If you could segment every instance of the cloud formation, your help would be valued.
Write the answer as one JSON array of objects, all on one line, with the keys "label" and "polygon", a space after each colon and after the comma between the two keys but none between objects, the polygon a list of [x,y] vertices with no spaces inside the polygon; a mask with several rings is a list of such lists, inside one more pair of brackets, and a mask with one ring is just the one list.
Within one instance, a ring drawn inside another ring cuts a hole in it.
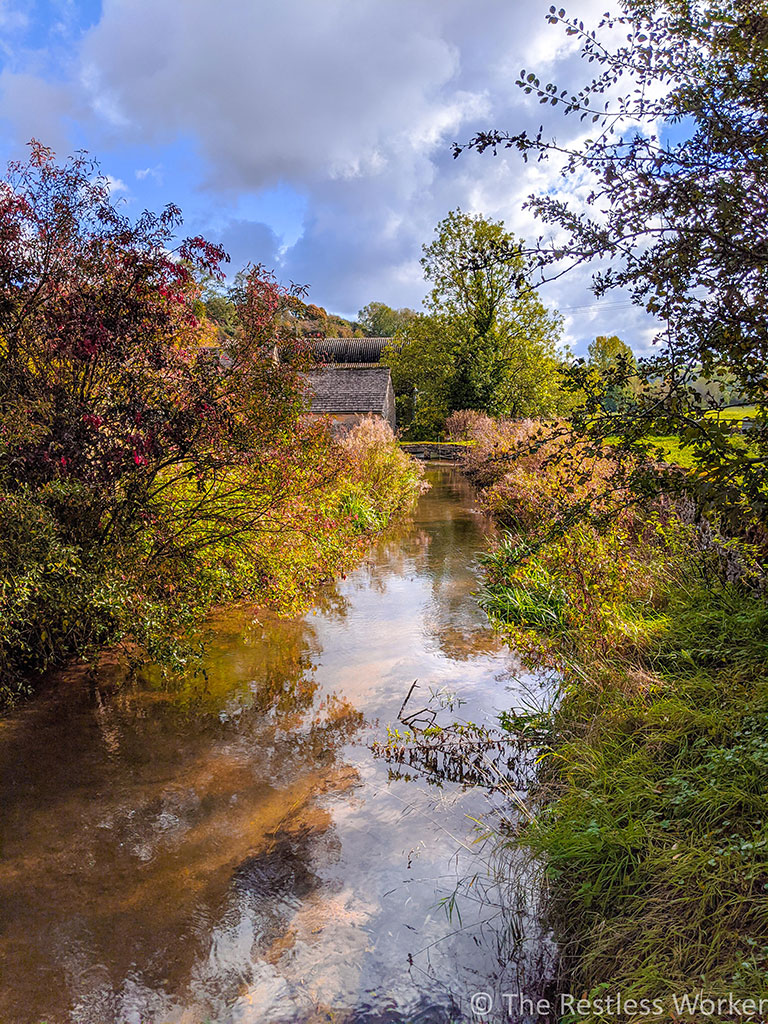
[{"label": "cloud formation", "polygon": [[[544,21],[550,0],[411,0],[283,0],[278,4],[255,4],[250,0],[104,0],[99,18],[73,36],[70,54],[58,67],[55,87],[39,68],[33,73],[18,67],[0,77],[0,107],[20,141],[35,133],[58,140],[69,117],[110,172],[109,153],[141,152],[131,170],[115,169],[136,179],[136,188],[174,184],[167,151],[176,143],[196,153],[196,168],[177,167],[182,195],[169,195],[185,207],[184,188],[192,189],[196,224],[232,247],[233,263],[274,259],[285,279],[310,283],[314,300],[348,315],[373,298],[395,305],[418,305],[425,290],[418,261],[420,248],[449,209],[457,207],[502,218],[515,231],[529,237],[540,232],[522,206],[529,192],[563,187],[556,167],[522,165],[515,155],[467,155],[454,162],[449,146],[485,127],[538,127],[542,108],[513,85],[521,67],[534,67],[570,85],[582,83],[589,73],[576,56],[574,43]],[[304,197],[299,239],[283,245],[272,227],[242,219],[237,204],[279,184]],[[570,310],[570,339],[583,347],[595,332],[617,331],[613,318],[591,308]],[[587,275],[580,273],[547,294],[562,306],[592,306]],[[648,325],[626,308],[620,322],[635,335],[627,339],[642,348]],[[579,0],[579,16],[597,22],[607,0]],[[543,107],[558,133],[577,130]]]}]

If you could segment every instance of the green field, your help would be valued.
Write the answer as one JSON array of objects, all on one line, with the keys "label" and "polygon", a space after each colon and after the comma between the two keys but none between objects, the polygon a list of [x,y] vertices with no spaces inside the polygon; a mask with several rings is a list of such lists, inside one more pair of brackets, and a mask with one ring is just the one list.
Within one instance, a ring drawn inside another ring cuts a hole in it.
[{"label": "green field", "polygon": [[646,440],[664,451],[663,461],[689,469],[693,469],[695,466],[691,448],[682,448],[680,441],[675,436],[651,436]]},{"label": "green field", "polygon": [[749,420],[755,417],[758,412],[757,406],[753,405],[746,405],[744,406],[732,406],[721,409],[708,410],[704,415],[708,418],[716,418],[723,422],[738,422],[745,419]]},{"label": "green field", "polygon": [[[688,469],[693,469],[697,467],[693,454],[694,449],[690,447],[683,447],[679,439],[673,435],[652,435],[644,439],[663,452],[662,461]],[[729,440],[729,444],[748,448],[743,435],[737,433]],[[607,444],[618,443],[616,438],[607,438]],[[735,416],[730,418],[734,420]]]}]

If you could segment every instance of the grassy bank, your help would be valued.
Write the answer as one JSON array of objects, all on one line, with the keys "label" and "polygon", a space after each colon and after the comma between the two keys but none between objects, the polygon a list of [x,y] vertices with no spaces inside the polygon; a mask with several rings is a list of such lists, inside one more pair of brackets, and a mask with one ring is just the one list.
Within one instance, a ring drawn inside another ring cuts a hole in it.
[{"label": "grassy bank", "polygon": [[[640,508],[629,506],[620,493],[605,497],[609,460],[592,460],[567,496],[558,470],[543,463],[544,453],[507,463],[497,457],[509,440],[496,436],[473,449],[467,468],[484,488],[485,504],[507,532],[485,559],[482,602],[494,622],[531,668],[552,670],[562,681],[561,700],[545,722],[549,738],[539,763],[533,818],[516,840],[544,862],[548,913],[562,950],[563,988],[596,999],[620,992],[625,999],[659,1000],[664,1012],[639,1013],[633,1020],[729,1019],[727,1008],[708,1016],[700,1009],[688,1016],[675,1005],[674,995],[702,992],[713,999],[768,997],[768,607],[760,569],[744,546],[720,540],[685,508],[663,501]],[[610,525],[599,531],[583,521],[568,526],[567,505],[586,499],[604,506]],[[616,1021],[616,1015],[594,1011],[578,1020]]]},{"label": "grassy bank", "polygon": [[[161,490],[163,505],[116,549],[79,542],[73,524],[87,506],[85,489],[63,484],[34,491],[0,492],[4,513],[0,539],[0,708],[33,691],[38,674],[73,657],[89,657],[105,647],[128,641],[149,659],[182,670],[193,652],[197,628],[213,606],[244,599],[293,615],[306,608],[319,586],[355,565],[379,533],[411,511],[422,488],[421,467],[400,450],[387,423],[366,419],[339,441],[322,427],[312,427],[309,437],[297,434],[287,475],[279,462],[263,464],[259,481],[245,491],[231,475],[218,483],[229,491],[220,504],[239,528],[228,538],[205,508],[206,492],[185,480]],[[180,509],[187,526],[175,536],[165,540]],[[236,520],[247,519],[249,526],[244,530]]]}]

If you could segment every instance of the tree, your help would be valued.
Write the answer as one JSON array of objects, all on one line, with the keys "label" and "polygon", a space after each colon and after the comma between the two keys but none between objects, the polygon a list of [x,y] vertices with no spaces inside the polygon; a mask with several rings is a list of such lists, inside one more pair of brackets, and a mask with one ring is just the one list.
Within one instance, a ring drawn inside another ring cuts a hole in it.
[{"label": "tree", "polygon": [[[596,126],[592,139],[568,147],[537,133],[482,132],[467,145],[478,150],[515,147],[525,159],[554,157],[563,162],[564,173],[591,181],[586,212],[575,211],[566,199],[551,195],[530,197],[529,205],[543,222],[565,232],[566,242],[539,241],[530,253],[543,278],[583,263],[598,261],[592,284],[597,297],[615,288],[627,288],[635,302],[662,321],[655,355],[639,362],[642,385],[632,416],[605,416],[598,395],[588,393],[581,428],[596,437],[614,434],[631,454],[648,452],[647,436],[674,432],[699,464],[695,485],[704,505],[768,518],[765,471],[768,454],[768,206],[768,148],[765,143],[768,121],[768,2],[759,0],[624,0],[621,17],[606,16],[595,33],[553,6],[547,19],[581,41],[582,56],[599,67],[599,74],[578,93],[541,82],[535,72],[521,72],[518,84],[528,94]],[[749,446],[737,444],[717,416],[704,416],[709,398],[723,381],[760,410]],[[600,32],[618,29],[628,41],[615,49],[602,40]],[[573,387],[585,386],[586,366],[574,369]],[[715,386],[709,390],[696,386],[702,375]]]},{"label": "tree", "polygon": [[637,369],[637,362],[633,352],[618,336],[601,336],[596,337],[589,345],[587,365],[596,375],[599,383],[603,388],[602,408],[606,411],[614,413],[634,402],[638,392]]},{"label": "tree", "polygon": [[500,320],[512,316],[525,269],[520,245],[511,233],[506,231],[502,222],[489,220],[480,215],[468,215],[457,209],[448,214],[435,228],[436,239],[423,247],[424,256],[421,261],[425,278],[433,283],[427,304],[429,308],[467,319],[478,336],[485,336]]},{"label": "tree", "polygon": [[588,364],[600,372],[604,373],[619,366],[623,362],[630,368],[636,367],[636,359],[630,347],[617,336],[597,336],[588,348]]},{"label": "tree", "polygon": [[415,429],[426,430],[419,404],[429,409],[428,421],[432,430],[453,410],[470,409],[511,416],[553,415],[558,412],[566,395],[559,385],[559,371],[562,360],[557,349],[561,320],[546,310],[536,294],[525,285],[525,262],[518,242],[502,223],[452,210],[437,226],[434,241],[423,247],[422,267],[433,287],[426,301],[427,313],[412,320],[397,336],[403,342],[399,350],[390,349],[387,356],[396,389],[407,395],[410,388],[416,392]]},{"label": "tree", "polygon": [[417,315],[415,311],[406,307],[398,309],[394,309],[381,302],[370,302],[358,312],[358,325],[366,337],[392,337],[405,328],[412,319]]},{"label": "tree", "polygon": [[234,304],[229,296],[228,291],[220,279],[209,275],[201,283],[202,288],[200,300],[205,317],[216,325],[218,329],[229,337],[233,337],[237,329],[237,312]]},{"label": "tree", "polygon": [[555,362],[560,319],[549,313],[535,294],[525,284],[526,267],[520,244],[501,222],[466,214],[457,208],[438,224],[434,241],[423,248],[422,265],[426,279],[433,283],[426,305],[430,313],[447,318],[454,324],[452,349],[455,368],[449,394],[449,409],[476,409],[492,413],[515,415],[532,414],[536,404],[535,382],[539,375],[534,368],[540,360],[551,371]]},{"label": "tree", "polygon": [[451,408],[451,392],[456,369],[452,353],[461,345],[461,340],[455,333],[455,322],[446,316],[418,314],[409,324],[397,341],[398,345],[387,346],[382,354],[382,361],[390,367],[396,399],[398,423],[406,428],[408,436],[415,439],[434,440],[439,436]]},{"label": "tree", "polygon": [[[145,212],[134,224],[111,204],[107,182],[83,153],[58,166],[49,150],[34,142],[29,162],[11,164],[8,180],[0,184],[0,507],[0,685],[11,647],[38,668],[54,657],[126,634],[168,630],[240,571],[249,572],[246,555],[260,531],[283,528],[296,502],[335,474],[339,456],[320,428],[299,419],[305,405],[302,374],[309,358],[286,319],[296,297],[257,266],[243,274],[229,297],[236,310],[236,327],[212,352],[204,325],[195,314],[200,292],[196,278],[219,274],[224,252],[198,237],[175,242],[181,214],[173,205],[158,215]],[[283,355],[279,362],[272,357],[278,341]]]}]

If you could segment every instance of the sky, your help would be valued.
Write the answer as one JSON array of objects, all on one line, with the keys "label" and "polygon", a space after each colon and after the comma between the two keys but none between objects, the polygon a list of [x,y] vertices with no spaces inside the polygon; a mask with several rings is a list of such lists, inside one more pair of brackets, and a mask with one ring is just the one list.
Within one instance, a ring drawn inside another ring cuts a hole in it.
[{"label": "sky", "polygon": [[[76,149],[88,149],[111,180],[113,197],[132,215],[173,202],[184,211],[184,232],[223,243],[236,269],[250,261],[265,263],[282,281],[309,285],[310,300],[351,319],[369,301],[419,308],[427,289],[418,259],[441,217],[456,208],[501,220],[520,237],[533,239],[542,229],[523,206],[530,193],[564,194],[575,206],[581,202],[577,187],[550,164],[523,164],[515,153],[452,156],[452,143],[468,141],[477,130],[537,128],[542,121],[564,142],[581,129],[524,94],[514,83],[523,66],[567,87],[579,86],[591,77],[574,41],[546,23],[548,0],[223,0],[0,0],[0,163],[21,156],[33,136],[64,157]],[[544,289],[541,297],[565,316],[565,340],[580,355],[597,334],[618,334],[639,353],[647,350],[656,328],[619,292],[597,301],[590,290],[590,272],[581,270]],[[570,0],[567,12],[595,25],[612,0]]]}]

